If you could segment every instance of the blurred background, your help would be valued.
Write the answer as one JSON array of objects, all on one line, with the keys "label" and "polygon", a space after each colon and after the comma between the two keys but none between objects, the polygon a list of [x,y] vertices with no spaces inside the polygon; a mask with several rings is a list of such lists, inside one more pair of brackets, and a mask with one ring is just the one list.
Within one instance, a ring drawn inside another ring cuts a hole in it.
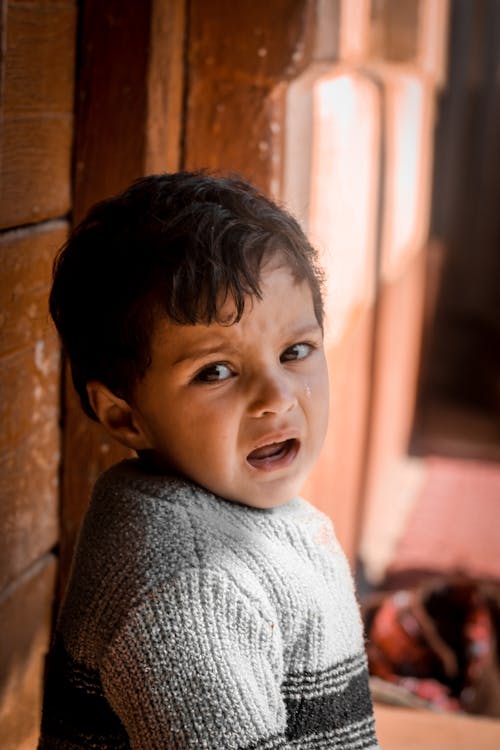
[{"label": "blurred background", "polygon": [[331,383],[330,426],[323,453],[303,493],[332,518],[355,573],[365,618],[380,737],[385,748],[500,748],[500,326],[500,3],[496,0],[237,0],[1,0],[0,115],[0,386],[0,748],[32,750],[37,742],[44,659],[82,515],[97,475],[125,454],[79,411],[46,310],[53,255],[93,202],[116,192],[144,173],[205,167],[239,173],[285,204],[298,218],[321,254],[328,277],[326,341]]}]

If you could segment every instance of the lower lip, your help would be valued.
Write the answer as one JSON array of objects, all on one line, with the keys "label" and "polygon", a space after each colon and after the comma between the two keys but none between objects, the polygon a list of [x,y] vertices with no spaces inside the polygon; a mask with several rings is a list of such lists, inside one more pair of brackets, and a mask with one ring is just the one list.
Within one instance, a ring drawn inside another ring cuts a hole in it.
[{"label": "lower lip", "polygon": [[290,465],[295,459],[299,451],[300,445],[299,441],[295,440],[289,440],[291,441],[286,441],[281,450],[274,454],[264,458],[255,458],[257,459],[246,458],[249,465],[258,470],[269,472],[284,468]]}]

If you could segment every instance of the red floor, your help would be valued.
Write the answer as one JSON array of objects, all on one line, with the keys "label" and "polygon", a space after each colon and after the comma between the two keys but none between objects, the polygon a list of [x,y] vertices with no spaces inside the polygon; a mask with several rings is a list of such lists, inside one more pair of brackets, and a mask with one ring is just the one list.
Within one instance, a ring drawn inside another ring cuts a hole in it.
[{"label": "red floor", "polygon": [[430,457],[426,459],[428,467],[428,473],[419,497],[415,503],[405,531],[396,549],[394,559],[388,570],[389,577],[404,571],[465,572],[473,576],[500,579],[500,463],[456,458]]}]

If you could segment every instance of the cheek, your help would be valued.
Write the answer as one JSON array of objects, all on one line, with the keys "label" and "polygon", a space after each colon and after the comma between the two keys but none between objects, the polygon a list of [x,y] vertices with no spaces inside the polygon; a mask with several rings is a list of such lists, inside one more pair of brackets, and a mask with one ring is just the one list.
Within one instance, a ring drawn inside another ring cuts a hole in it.
[{"label": "cheek", "polygon": [[325,356],[323,357],[321,362],[314,369],[306,380],[306,393],[308,397],[316,403],[323,406],[328,404],[329,396],[329,378],[327,365]]},{"label": "cheek", "polygon": [[[220,446],[235,436],[238,424],[237,411],[232,402],[228,404],[228,399],[195,399],[188,400],[185,404],[180,417],[180,421],[182,432],[191,436],[192,443],[203,447],[204,452],[212,452],[216,453]],[[179,422],[179,415],[176,420]]]},{"label": "cheek", "polygon": [[312,411],[317,422],[317,427],[323,437],[327,428],[329,409],[329,380],[327,368],[325,363],[325,366],[316,371],[313,376],[306,382],[306,400],[308,400]]}]

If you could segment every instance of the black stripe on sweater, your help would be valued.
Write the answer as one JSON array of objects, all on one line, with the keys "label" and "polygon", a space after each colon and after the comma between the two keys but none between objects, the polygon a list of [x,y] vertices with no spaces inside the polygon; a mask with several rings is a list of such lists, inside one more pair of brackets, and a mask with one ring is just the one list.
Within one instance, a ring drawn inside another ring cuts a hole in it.
[{"label": "black stripe on sweater", "polygon": [[[304,681],[308,687],[308,697],[294,697],[299,693],[298,674],[293,677],[293,692],[289,695],[284,685],[283,693],[287,711],[287,741],[292,742],[309,735],[344,734],[349,727],[354,725],[367,727],[365,741],[358,747],[368,747],[377,743],[372,728],[372,706],[368,683],[368,676],[366,668],[358,673],[354,673],[342,691],[326,692],[319,691],[311,697],[311,674],[304,675]],[[349,743],[344,746],[349,748]]]},{"label": "black stripe on sweater", "polygon": [[280,734],[266,739],[262,739],[250,745],[245,745],[245,747],[239,750],[286,750],[287,746],[286,739],[284,735]]},{"label": "black stripe on sweater", "polygon": [[70,742],[77,746],[110,750],[128,750],[130,746],[127,734],[119,718],[114,712],[105,697],[98,672],[74,661],[65,650],[59,636],[55,642],[48,657],[42,717],[42,737],[39,748],[52,747],[50,737]]},{"label": "black stripe on sweater", "polygon": [[287,675],[282,686],[282,691],[288,698],[301,697],[314,697],[319,694],[337,691],[343,691],[353,676],[359,673],[366,672],[367,666],[365,654],[362,652],[326,669],[313,672],[306,671]]}]

